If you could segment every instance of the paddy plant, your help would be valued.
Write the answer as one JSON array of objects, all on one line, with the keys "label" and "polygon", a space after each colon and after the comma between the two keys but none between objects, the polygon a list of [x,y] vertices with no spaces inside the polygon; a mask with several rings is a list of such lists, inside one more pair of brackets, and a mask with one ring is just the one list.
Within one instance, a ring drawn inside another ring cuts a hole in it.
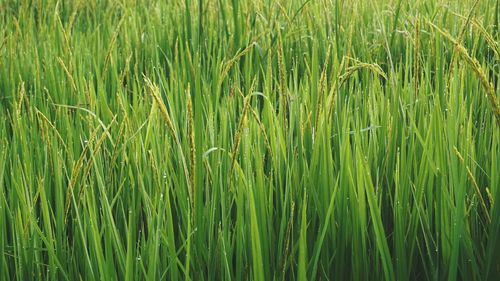
[{"label": "paddy plant", "polygon": [[57,1],[53,0],[0,1],[0,280],[495,280],[500,274],[500,203],[499,1],[399,0],[348,1],[334,0],[249,1],[209,0],[158,1],[148,0]]}]

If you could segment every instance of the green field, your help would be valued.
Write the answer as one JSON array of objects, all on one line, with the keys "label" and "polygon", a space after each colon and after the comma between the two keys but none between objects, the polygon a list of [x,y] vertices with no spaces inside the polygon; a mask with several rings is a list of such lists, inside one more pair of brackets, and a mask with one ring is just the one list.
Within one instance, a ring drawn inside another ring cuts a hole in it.
[{"label": "green field", "polygon": [[0,0],[0,280],[278,280],[495,280],[500,274],[500,0],[491,0],[119,0]]}]

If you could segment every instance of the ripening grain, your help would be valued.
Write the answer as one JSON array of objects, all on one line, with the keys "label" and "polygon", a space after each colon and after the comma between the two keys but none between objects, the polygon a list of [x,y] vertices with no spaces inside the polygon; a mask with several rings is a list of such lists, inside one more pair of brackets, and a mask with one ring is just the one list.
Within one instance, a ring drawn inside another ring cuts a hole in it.
[{"label": "ripening grain", "polygon": [[0,280],[301,280],[494,280],[500,276],[500,56],[500,0],[368,0],[179,0],[0,0]]}]

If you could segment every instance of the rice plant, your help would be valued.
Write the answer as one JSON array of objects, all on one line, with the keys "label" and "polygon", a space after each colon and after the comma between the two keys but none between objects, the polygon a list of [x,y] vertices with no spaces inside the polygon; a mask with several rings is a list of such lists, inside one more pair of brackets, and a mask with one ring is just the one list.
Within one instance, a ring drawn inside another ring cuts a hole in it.
[{"label": "rice plant", "polygon": [[500,55],[500,0],[343,1],[339,0],[165,0],[0,0],[0,280],[473,280],[495,280],[500,277],[500,195]]}]

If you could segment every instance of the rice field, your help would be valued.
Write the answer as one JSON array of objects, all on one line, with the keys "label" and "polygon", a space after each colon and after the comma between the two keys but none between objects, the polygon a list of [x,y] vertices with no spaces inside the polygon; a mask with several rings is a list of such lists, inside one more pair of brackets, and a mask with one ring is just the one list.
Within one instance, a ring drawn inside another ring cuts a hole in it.
[{"label": "rice field", "polygon": [[0,280],[469,280],[498,280],[500,273],[500,39],[500,0],[352,0],[62,0],[0,0]]}]

